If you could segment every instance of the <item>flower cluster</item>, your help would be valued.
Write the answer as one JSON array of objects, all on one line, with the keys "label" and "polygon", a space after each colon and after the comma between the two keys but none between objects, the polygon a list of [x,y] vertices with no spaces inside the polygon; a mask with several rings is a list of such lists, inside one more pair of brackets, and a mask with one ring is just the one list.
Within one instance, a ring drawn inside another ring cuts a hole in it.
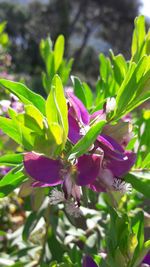
[{"label": "flower cluster", "polygon": [[1,100],[0,103],[0,115],[2,114],[6,116],[7,118],[8,116],[8,109],[11,108],[15,110],[15,111],[19,113],[23,112],[23,104],[20,102],[19,101],[17,97],[15,95],[11,94],[10,95],[10,100]]},{"label": "flower cluster", "polygon": [[[134,153],[130,151],[126,151],[124,145],[124,141],[128,139],[131,131],[129,122],[120,122],[114,126],[107,124],[100,135],[98,135],[97,139],[85,154],[81,155],[80,157],[69,160],[64,152],[61,156],[54,158],[50,158],[32,151],[24,154],[24,166],[27,174],[34,180],[33,185],[41,187],[46,186],[56,186],[61,184],[65,199],[67,200],[73,198],[79,207],[80,203],[81,193],[81,187],[85,186],[96,192],[102,192],[113,190],[119,190],[123,192],[127,189],[126,184],[122,181],[123,177],[131,168],[135,164],[136,157]],[[68,139],[72,145],[75,145],[88,131],[93,124],[105,119],[106,119],[106,110],[98,110],[91,115],[80,100],[76,97],[72,91],[68,90],[66,93],[68,104],[68,114],[69,128]],[[56,200],[53,194],[51,203],[56,203]],[[58,192],[56,196],[58,204]],[[63,200],[60,196],[60,202]]]}]

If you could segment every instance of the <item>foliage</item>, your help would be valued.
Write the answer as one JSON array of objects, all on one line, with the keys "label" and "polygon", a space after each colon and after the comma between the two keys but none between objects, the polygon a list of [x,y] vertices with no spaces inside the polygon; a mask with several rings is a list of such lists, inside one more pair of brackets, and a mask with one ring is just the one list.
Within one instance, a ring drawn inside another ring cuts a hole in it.
[{"label": "foliage", "polygon": [[[109,58],[100,53],[100,76],[96,84],[96,89],[93,93],[88,84],[80,81],[78,77],[72,75],[72,88],[64,87],[68,82],[72,61],[66,62],[64,58],[64,37],[60,34],[53,47],[49,37],[41,41],[40,52],[45,64],[45,71],[42,76],[43,85],[47,95],[46,99],[28,88],[25,84],[4,79],[0,79],[0,91],[6,90],[17,97],[16,103],[22,103],[20,108],[9,105],[5,112],[2,108],[0,119],[0,128],[4,139],[9,137],[14,143],[13,148],[3,148],[2,140],[2,154],[0,158],[0,166],[12,168],[0,179],[0,198],[4,199],[6,208],[8,209],[10,198],[17,200],[13,206],[14,211],[4,212],[3,202],[0,202],[0,211],[3,220],[7,220],[9,232],[2,220],[0,235],[2,241],[0,263],[4,266],[35,266],[71,267],[82,266],[84,255],[91,255],[96,265],[104,267],[140,267],[150,248],[150,241],[145,239],[145,227],[150,227],[150,222],[147,202],[150,196],[149,167],[150,152],[149,143],[149,128],[150,112],[145,106],[142,111],[141,104],[150,99],[150,92],[149,87],[150,73],[149,35],[145,30],[144,16],[135,19],[135,28],[133,33],[131,59],[127,62],[121,53],[116,56],[111,50]],[[17,217],[16,210],[20,215],[21,224],[14,229],[9,221]],[[135,152],[137,156],[135,161]],[[133,189],[131,193],[131,184]]]},{"label": "foliage", "polygon": [[[38,52],[39,41],[50,34],[52,39],[56,40],[57,36],[61,33],[65,36],[66,44],[67,49],[65,51],[67,58],[71,55],[75,58],[75,63],[74,67],[77,73],[80,71],[85,76],[85,69],[89,80],[92,82],[91,78],[96,79],[98,73],[96,67],[98,68],[97,54],[98,52],[96,48],[92,48],[94,43],[91,46],[91,40],[95,40],[107,54],[108,47],[112,47],[116,52],[121,51],[129,58],[129,52],[128,50],[131,43],[131,38],[130,38],[133,28],[134,17],[139,14],[139,0],[131,0],[133,1],[123,0],[121,5],[120,0],[92,1],[81,0],[76,2],[67,0],[39,1],[29,1],[29,4],[26,4],[22,1],[1,1],[0,6],[0,15],[1,21],[5,20],[8,21],[7,27],[7,31],[12,42],[11,49],[13,57],[15,72],[20,73],[24,73],[32,75],[33,80],[33,74],[41,87],[41,84],[38,78],[41,72],[42,62]],[[36,85],[32,80],[35,89],[36,89]],[[19,63],[23,61],[23,65]],[[104,46],[102,41],[104,41]]]}]

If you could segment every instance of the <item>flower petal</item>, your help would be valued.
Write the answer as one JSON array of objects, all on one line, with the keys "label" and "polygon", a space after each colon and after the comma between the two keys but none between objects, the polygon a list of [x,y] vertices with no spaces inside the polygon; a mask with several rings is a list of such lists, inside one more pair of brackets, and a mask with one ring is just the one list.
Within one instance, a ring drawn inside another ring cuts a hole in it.
[{"label": "flower petal", "polygon": [[80,134],[80,128],[78,123],[72,115],[68,113],[69,130],[68,137],[73,144],[77,143],[79,141],[82,136]]},{"label": "flower petal", "polygon": [[111,149],[111,150],[116,151],[122,153],[124,152],[124,149],[120,146],[122,145],[120,145],[111,137],[107,135],[102,134],[98,136],[98,141],[102,143],[104,145]]},{"label": "flower petal", "polygon": [[145,257],[143,261],[143,263],[149,264],[150,266],[150,253],[148,253]]},{"label": "flower petal", "polygon": [[130,151],[128,151],[124,153],[124,157],[125,156],[123,161],[122,161],[115,159],[111,159],[111,160],[107,162],[107,168],[110,169],[115,177],[119,177],[123,176],[130,171],[130,170],[134,164],[136,160],[136,154]]},{"label": "flower petal", "polygon": [[83,262],[83,267],[98,267],[98,266],[93,260],[90,256],[85,256]]},{"label": "flower petal", "polygon": [[105,114],[103,110],[99,110],[90,115],[90,121],[92,121],[97,122],[102,120],[106,120],[106,112]]},{"label": "flower petal", "polygon": [[106,190],[102,184],[101,186],[101,183],[96,179],[93,183],[88,186],[91,190],[98,193],[101,192],[106,192]]},{"label": "flower petal", "polygon": [[104,155],[106,159],[116,158],[116,159],[121,161],[124,160],[125,155],[124,154],[125,151],[124,150],[114,139],[109,136],[107,136],[103,134],[102,134],[97,137],[98,145],[104,152]]},{"label": "flower petal", "polygon": [[108,124],[104,126],[102,134],[108,135],[121,145],[127,146],[132,136],[132,127],[131,123],[127,122],[125,122],[122,120],[120,120],[116,125],[112,125]]},{"label": "flower petal", "polygon": [[34,182],[31,184],[33,188],[34,186],[35,188],[38,187],[49,187],[52,185],[48,183],[44,183],[37,181],[35,182]]},{"label": "flower petal", "polygon": [[62,165],[60,161],[61,160],[53,160],[44,156],[33,152],[29,152],[24,155],[24,166],[27,173],[31,177],[37,181],[41,182],[42,184],[45,183],[51,185],[49,186],[53,186],[62,183],[62,181],[60,175],[60,170],[62,169]]},{"label": "flower petal", "polygon": [[110,172],[110,170],[106,168],[104,170],[101,166],[98,177],[94,182],[95,183],[90,184],[89,188],[96,192],[106,192],[106,190],[112,187],[114,180],[114,176],[112,172],[111,170]]},{"label": "flower petal", "polygon": [[76,183],[81,186],[87,185],[92,183],[96,178],[98,175],[100,168],[103,157],[103,156],[95,154],[91,155],[84,155],[80,157],[79,158],[77,164],[76,164],[78,172]]},{"label": "flower petal", "polygon": [[70,111],[71,113],[75,113],[71,115],[75,116],[73,115],[75,115],[77,120],[86,125],[90,124],[89,123],[90,117],[88,112],[83,104],[72,92],[68,91],[69,92],[66,92],[69,102],[71,105],[72,109]]}]

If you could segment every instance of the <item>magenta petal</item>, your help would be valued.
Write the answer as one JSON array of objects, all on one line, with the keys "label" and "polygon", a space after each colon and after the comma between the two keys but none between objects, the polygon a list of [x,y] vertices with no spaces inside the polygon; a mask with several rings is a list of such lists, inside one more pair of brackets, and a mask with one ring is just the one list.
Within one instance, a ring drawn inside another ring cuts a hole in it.
[{"label": "magenta petal", "polygon": [[77,120],[86,125],[90,124],[89,123],[90,117],[88,112],[82,102],[71,92],[67,92],[67,94],[69,102],[70,103],[72,108],[73,108],[73,113],[74,111]]},{"label": "magenta petal", "polygon": [[85,155],[81,156],[78,160],[77,167],[78,173],[76,183],[81,186],[87,185],[92,183],[96,178],[98,175],[100,168],[103,157],[99,155],[94,154],[92,155]]},{"label": "magenta petal", "polygon": [[93,260],[90,256],[85,256],[83,262],[83,267],[98,267],[98,266]]},{"label": "magenta petal", "polygon": [[53,186],[62,183],[62,181],[60,175],[60,170],[62,169],[62,165],[60,161],[58,160],[53,160],[37,153],[29,152],[24,155],[24,166],[26,171],[29,176],[37,181],[41,182],[42,184],[45,183],[50,185],[48,186]]},{"label": "magenta petal", "polygon": [[68,136],[68,137],[73,144],[77,143],[82,136],[80,134],[80,128],[78,123],[73,116],[71,116],[68,112],[69,131]]},{"label": "magenta petal", "polygon": [[89,188],[93,191],[98,193],[101,192],[106,192],[106,189],[105,189],[103,184],[102,186],[98,180],[96,180],[91,184],[90,183]]},{"label": "magenta petal", "polygon": [[101,120],[106,120],[106,112],[105,114],[103,110],[99,110],[90,115],[90,121],[96,121],[97,122]]},{"label": "magenta petal", "polygon": [[37,182],[34,182],[31,184],[33,188],[34,186],[35,188],[38,187],[50,187],[51,185],[51,184],[39,182],[40,181],[35,181]]},{"label": "magenta petal", "polygon": [[104,151],[104,155],[106,159],[110,159],[113,158],[121,161],[124,160],[124,149],[112,138],[108,136],[104,135],[99,135],[97,139],[97,140],[99,143],[99,147]]},{"label": "magenta petal", "polygon": [[117,143],[114,139],[109,136],[103,134],[99,136],[98,137],[98,141],[99,141],[104,145],[115,151],[117,151],[121,153],[125,151],[124,150],[121,146],[121,145]]},{"label": "magenta petal", "polygon": [[106,169],[101,168],[97,179],[93,182],[95,183],[90,184],[89,188],[96,192],[105,192],[107,188],[113,187],[112,186],[114,181],[114,175],[110,169],[104,168]]},{"label": "magenta petal", "polygon": [[107,164],[107,168],[111,170],[115,177],[119,177],[123,176],[130,171],[130,170],[134,164],[136,160],[136,154],[132,152],[129,151],[128,153],[128,151],[124,153],[124,159],[123,161],[119,161],[115,159],[111,159]]},{"label": "magenta petal", "polygon": [[150,253],[148,253],[145,257],[143,261],[143,263],[149,264],[150,266]]}]

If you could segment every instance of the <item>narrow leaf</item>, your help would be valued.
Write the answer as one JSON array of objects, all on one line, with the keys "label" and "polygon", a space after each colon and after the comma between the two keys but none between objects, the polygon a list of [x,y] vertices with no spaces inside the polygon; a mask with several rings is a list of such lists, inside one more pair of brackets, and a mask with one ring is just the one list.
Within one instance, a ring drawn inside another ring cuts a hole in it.
[{"label": "narrow leaf", "polygon": [[64,46],[65,42],[64,37],[63,35],[59,35],[56,41],[54,48],[54,58],[55,72],[57,72],[58,68],[59,68],[61,63],[62,63],[64,52]]},{"label": "narrow leaf", "polygon": [[0,180],[0,198],[2,198],[6,196],[19,186],[26,178],[26,177],[22,171],[22,165],[18,166],[13,169]]},{"label": "narrow leaf", "polygon": [[103,120],[93,125],[82,139],[81,138],[75,146],[74,146],[70,152],[69,159],[73,159],[74,157],[78,157],[85,153],[88,149],[95,141],[97,137],[101,132],[102,129],[106,122],[106,121]]},{"label": "narrow leaf", "polygon": [[18,164],[22,163],[23,158],[23,154],[19,154],[21,153],[17,154],[7,154],[0,157],[0,165],[11,166],[16,166]]},{"label": "narrow leaf", "polygon": [[131,184],[133,187],[135,189],[141,193],[145,196],[149,198],[150,196],[150,173],[137,173],[139,172],[135,173],[136,172],[132,173],[129,173],[125,178],[126,182],[132,183]]},{"label": "narrow leaf", "polygon": [[42,114],[45,114],[45,102],[44,98],[37,94],[33,92],[23,84],[18,82],[11,81],[3,79],[0,79],[0,85],[3,87],[7,88],[10,92],[14,94],[25,104],[31,104],[38,108],[40,110]]},{"label": "narrow leaf", "polygon": [[58,145],[63,144],[63,147],[67,139],[68,133],[68,111],[66,99],[64,95],[64,92],[61,80],[58,75],[55,75],[55,76],[52,82],[52,87],[49,95],[46,102],[46,113],[49,126],[50,130],[52,134],[55,138],[56,142]]}]

